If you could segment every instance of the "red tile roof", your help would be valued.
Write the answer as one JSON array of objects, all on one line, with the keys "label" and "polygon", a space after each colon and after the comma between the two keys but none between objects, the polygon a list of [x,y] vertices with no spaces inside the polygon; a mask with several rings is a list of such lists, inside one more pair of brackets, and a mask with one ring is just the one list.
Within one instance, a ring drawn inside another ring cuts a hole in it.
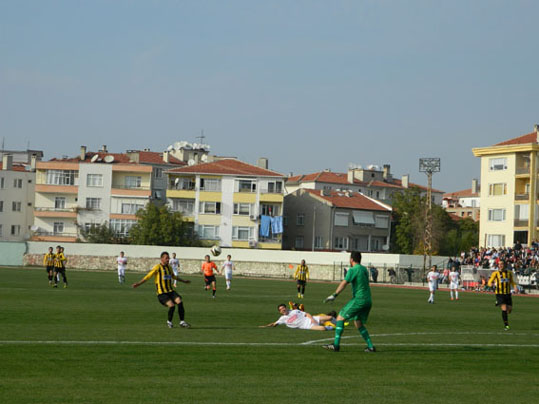
[{"label": "red tile roof", "polygon": [[279,177],[285,177],[282,174],[262,168],[234,159],[223,159],[217,161],[172,169],[167,172],[172,173],[215,174],[222,175],[256,176]]},{"label": "red tile roof", "polygon": [[[322,182],[336,184],[349,185],[347,173],[340,173],[323,171],[315,173],[290,177],[287,180],[287,184],[309,182]],[[361,181],[354,179],[354,185],[379,187],[388,188],[394,188],[403,189],[402,182],[400,179],[393,178],[390,182],[376,180],[367,182]],[[416,187],[426,191],[427,187],[409,182],[409,187]],[[443,191],[432,189],[433,192],[438,193],[443,193]]]},{"label": "red tile roof", "polygon": [[[166,164],[163,159],[163,153],[147,151],[139,151],[139,159],[141,163],[162,164]],[[185,166],[188,164],[180,160],[169,154],[169,164],[177,165],[181,166]]]},{"label": "red tile roof", "polygon": [[[60,159],[54,158],[49,161],[76,162],[82,162],[89,163],[94,156],[98,155],[101,162],[106,156],[113,156],[114,160],[111,164],[137,164],[129,158],[128,154],[124,153],[96,152],[87,152],[84,160],[80,160],[80,156]],[[136,151],[139,155],[139,164],[155,164],[170,165],[185,166],[185,163],[169,154],[169,163],[165,163],[163,159],[163,153],[148,151]]]},{"label": "red tile roof", "polygon": [[[449,198],[469,197],[479,197],[479,192],[473,193],[471,188],[469,189],[463,190],[450,193],[445,193],[443,196],[444,199]],[[478,190],[480,189],[478,186]]]},{"label": "red tile roof", "polygon": [[[26,171],[25,165],[14,163],[13,162],[11,170],[7,170],[10,171],[27,172],[31,172],[27,170]],[[0,160],[0,170],[3,170],[3,164]]]},{"label": "red tile roof", "polygon": [[495,144],[494,146],[513,145],[522,144],[537,143],[537,136],[538,136],[536,132],[532,132],[532,133],[527,134],[511,139],[505,141],[500,143]]},{"label": "red tile roof", "polygon": [[375,200],[357,192],[343,192],[331,191],[329,196],[323,195],[321,190],[303,189],[301,190],[313,195],[314,195],[329,202],[336,207],[364,210],[377,211],[391,211],[391,208],[383,204],[378,203]]}]

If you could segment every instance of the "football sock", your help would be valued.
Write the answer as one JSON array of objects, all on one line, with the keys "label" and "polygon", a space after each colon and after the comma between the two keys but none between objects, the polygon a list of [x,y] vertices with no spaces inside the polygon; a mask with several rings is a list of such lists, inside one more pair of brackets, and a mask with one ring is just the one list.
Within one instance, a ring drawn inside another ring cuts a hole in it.
[{"label": "football sock", "polygon": [[505,326],[509,325],[508,324],[508,316],[507,311],[502,311],[502,318]]},{"label": "football sock", "polygon": [[175,310],[175,306],[173,306],[169,308],[168,313],[168,321],[172,321],[174,312]]},{"label": "football sock", "polygon": [[216,291],[215,287],[212,291],[212,295],[215,296],[216,292]]},{"label": "football sock", "polygon": [[430,301],[434,301],[434,294],[432,293],[430,293],[429,301],[430,299]]},{"label": "football sock", "polygon": [[368,349],[373,347],[373,345],[369,335],[368,330],[363,326],[361,326],[358,330],[363,339],[367,342]]},{"label": "football sock", "polygon": [[230,288],[230,285],[231,283],[228,279],[226,282],[227,288]]},{"label": "football sock", "polygon": [[65,274],[61,275],[63,276],[63,281],[65,285],[66,283],[66,286],[68,282],[67,281],[66,275]]},{"label": "football sock", "polygon": [[458,292],[459,291],[455,290],[455,298],[458,299]]},{"label": "football sock", "polygon": [[305,292],[305,286],[303,286],[302,289],[301,294],[303,295]]},{"label": "football sock", "polygon": [[180,321],[184,321],[185,314],[184,305],[183,307],[183,302],[180,302],[178,305],[178,313]]},{"label": "football sock", "polygon": [[334,346],[338,347],[339,345],[340,347],[340,342],[341,336],[344,330],[344,320],[341,320],[336,322],[335,335],[334,342]]}]

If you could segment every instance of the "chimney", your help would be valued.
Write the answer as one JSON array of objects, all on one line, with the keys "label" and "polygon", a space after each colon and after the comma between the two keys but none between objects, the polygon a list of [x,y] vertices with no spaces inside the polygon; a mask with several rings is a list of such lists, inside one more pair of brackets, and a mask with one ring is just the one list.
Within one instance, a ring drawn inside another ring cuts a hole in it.
[{"label": "chimney", "polygon": [[268,169],[269,165],[269,162],[267,158],[262,158],[264,157],[257,159],[257,166],[264,169]]},{"label": "chimney", "polygon": [[86,153],[87,149],[84,145],[80,147],[80,160],[83,161],[86,159]]},{"label": "chimney", "polygon": [[347,174],[347,179],[348,183],[353,184],[354,182],[354,169],[349,168]]},{"label": "chimney", "polygon": [[536,134],[536,140],[538,144],[539,142],[539,124],[535,124],[534,127],[534,131]]},{"label": "chimney", "polygon": [[107,147],[106,145],[102,145],[102,149],[101,152],[106,153],[108,152]]},{"label": "chimney", "polygon": [[31,162],[30,167],[31,167],[31,171],[36,171],[36,166],[37,156],[36,154],[32,154],[31,158]]},{"label": "chimney", "polygon": [[383,167],[383,176],[384,180],[390,180],[391,178],[390,169],[390,165],[388,164],[384,164]]},{"label": "chimney", "polygon": [[478,180],[476,179],[472,179],[472,186],[471,190],[472,194],[477,194],[478,190]]},{"label": "chimney", "polygon": [[409,174],[405,174],[407,175],[403,175],[401,179],[402,185],[404,188],[408,188],[409,186]]},{"label": "chimney", "polygon": [[130,162],[135,163],[139,163],[140,161],[140,156],[138,151],[134,150],[128,150],[126,153],[128,157]]},{"label": "chimney", "polygon": [[10,154],[4,154],[2,160],[3,165],[2,168],[4,170],[10,170],[12,169],[13,161],[13,156]]},{"label": "chimney", "polygon": [[163,160],[165,163],[169,163],[170,159],[169,158],[169,151],[164,151],[163,154]]}]

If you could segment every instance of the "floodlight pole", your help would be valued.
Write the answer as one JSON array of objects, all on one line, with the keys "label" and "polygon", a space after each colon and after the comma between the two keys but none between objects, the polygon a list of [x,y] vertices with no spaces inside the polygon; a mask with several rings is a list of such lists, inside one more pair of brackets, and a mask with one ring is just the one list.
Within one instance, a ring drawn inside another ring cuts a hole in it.
[{"label": "floodlight pole", "polygon": [[419,171],[426,173],[428,181],[427,192],[427,208],[425,226],[424,238],[423,242],[424,246],[424,273],[426,269],[426,260],[428,256],[428,268],[432,267],[432,229],[433,225],[432,210],[432,176],[434,172],[440,172],[440,158],[420,158],[419,163]]}]

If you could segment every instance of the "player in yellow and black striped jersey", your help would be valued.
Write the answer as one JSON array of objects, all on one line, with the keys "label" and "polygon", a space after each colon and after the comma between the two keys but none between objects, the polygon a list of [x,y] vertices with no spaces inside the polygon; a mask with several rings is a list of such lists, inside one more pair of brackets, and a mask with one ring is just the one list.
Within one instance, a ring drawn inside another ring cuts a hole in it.
[{"label": "player in yellow and black striped jersey", "polygon": [[301,264],[297,266],[294,276],[297,284],[298,298],[303,298],[304,296],[306,284],[309,277],[309,271],[308,267],[305,262],[305,260],[301,260]]},{"label": "player in yellow and black striped jersey", "polygon": [[52,283],[54,268],[55,254],[53,248],[54,247],[49,247],[48,251],[49,252],[44,255],[43,261],[43,265],[46,267],[46,271],[48,275],[49,285],[52,285]]},{"label": "player in yellow and black striped jersey", "polygon": [[54,283],[53,287],[57,288],[58,282],[58,274],[61,274],[63,279],[64,284],[64,288],[67,288],[68,284],[66,275],[65,266],[67,260],[65,256],[63,251],[65,250],[59,244],[56,248],[56,252],[54,260]]},{"label": "player in yellow and black striped jersey", "polygon": [[513,302],[512,304],[511,287],[514,286],[517,291],[517,285],[514,280],[513,273],[507,269],[505,261],[500,261],[499,264],[498,270],[493,272],[488,281],[488,286],[490,287],[495,283],[496,305],[501,307],[502,317],[504,324],[504,329],[509,331],[508,316],[512,310]]},{"label": "player in yellow and black striped jersey", "polygon": [[160,303],[169,308],[167,326],[172,329],[173,325],[172,320],[176,305],[178,306],[178,311],[180,322],[180,327],[189,328],[190,326],[185,320],[185,312],[181,296],[174,290],[172,282],[173,279],[185,283],[190,283],[190,280],[184,280],[176,276],[169,264],[169,260],[170,258],[168,252],[162,252],[160,258],[160,263],[154,266],[147,275],[143,277],[140,281],[133,284],[132,287],[136,288],[148,280],[153,277],[155,283],[157,296]]}]

